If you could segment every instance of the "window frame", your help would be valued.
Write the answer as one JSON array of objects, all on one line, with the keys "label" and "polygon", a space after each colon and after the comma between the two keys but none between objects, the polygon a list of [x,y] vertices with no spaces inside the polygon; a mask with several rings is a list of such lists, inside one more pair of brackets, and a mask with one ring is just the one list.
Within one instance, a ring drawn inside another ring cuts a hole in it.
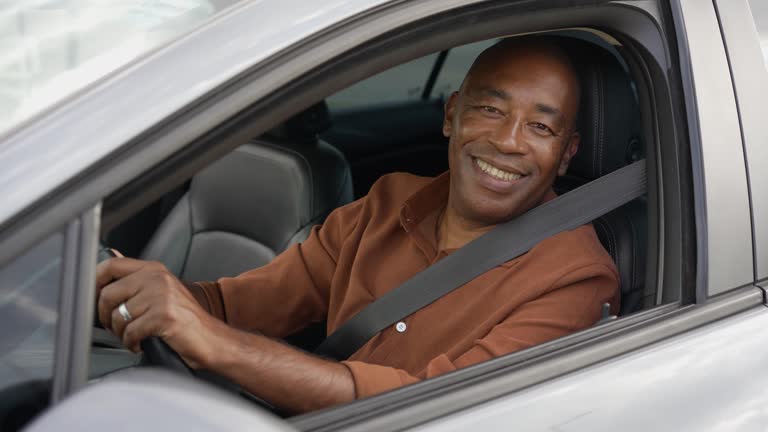
[{"label": "window frame", "polygon": [[101,204],[99,203],[86,210],[76,218],[69,222],[64,230],[63,264],[59,303],[59,321],[57,326],[51,398],[52,404],[58,403],[87,384],[95,306],[95,272],[101,214]]}]

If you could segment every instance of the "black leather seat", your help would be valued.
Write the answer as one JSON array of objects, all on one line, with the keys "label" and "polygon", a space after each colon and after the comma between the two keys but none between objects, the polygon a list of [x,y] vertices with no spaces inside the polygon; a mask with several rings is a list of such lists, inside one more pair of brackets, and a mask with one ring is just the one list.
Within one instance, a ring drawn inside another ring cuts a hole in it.
[{"label": "black leather seat", "polygon": [[175,274],[184,280],[214,280],[223,276],[234,276],[244,271],[264,265],[290,245],[305,239],[313,225],[320,223],[335,208],[351,201],[353,196],[350,169],[343,155],[335,148],[317,137],[331,125],[327,106],[322,102],[292,118],[266,136],[240,147],[202,171],[192,179],[189,190],[180,200],[159,227],[142,253],[142,258],[161,261]]},{"label": "black leather seat", "polygon": [[[578,40],[567,40],[566,45],[574,61],[581,80],[582,94],[579,115],[580,148],[570,164],[568,173],[556,182],[556,191],[561,193],[604,175],[644,157],[644,147],[641,141],[640,113],[636,95],[631,82],[623,67],[614,55],[601,47]],[[647,207],[645,198],[641,198],[611,212],[593,222],[599,238],[616,263],[619,272],[622,295],[620,314],[628,314],[653,305],[655,294],[650,287],[645,287],[645,265],[647,249]]]}]

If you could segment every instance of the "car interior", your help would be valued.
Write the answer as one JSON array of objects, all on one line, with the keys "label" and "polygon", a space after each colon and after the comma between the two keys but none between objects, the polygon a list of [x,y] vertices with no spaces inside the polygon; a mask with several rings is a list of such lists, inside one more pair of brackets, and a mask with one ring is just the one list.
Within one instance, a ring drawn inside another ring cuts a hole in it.
[{"label": "car interior", "polygon": [[[402,171],[431,177],[447,170],[447,140],[442,134],[443,106],[448,95],[456,89],[475,56],[498,39],[493,39],[448,49],[384,71],[320,101],[206,166],[190,179],[102,235],[102,243],[129,256],[160,261],[184,281],[213,280],[264,265],[291,245],[306,238],[312,226],[322,223],[331,211],[365,195],[373,183],[385,173]],[[582,143],[565,176],[558,179],[554,188],[559,195],[645,157],[646,150],[637,89],[620,43],[606,35],[584,30],[550,32],[561,37],[579,74],[582,95],[578,122]],[[655,272],[646,265],[655,253],[648,243],[649,202],[645,196],[608,213],[593,222],[600,240],[615,262],[620,275],[621,303],[619,318],[660,305],[662,296],[656,291]],[[104,333],[95,333],[90,373],[93,378],[136,364],[126,350],[116,356],[119,346]],[[19,425],[47,404],[43,384],[35,382],[33,396],[19,394],[0,414],[0,418],[13,419]],[[323,323],[314,324],[287,341],[310,351],[326,337]],[[375,95],[398,93],[403,97],[380,102]]]}]

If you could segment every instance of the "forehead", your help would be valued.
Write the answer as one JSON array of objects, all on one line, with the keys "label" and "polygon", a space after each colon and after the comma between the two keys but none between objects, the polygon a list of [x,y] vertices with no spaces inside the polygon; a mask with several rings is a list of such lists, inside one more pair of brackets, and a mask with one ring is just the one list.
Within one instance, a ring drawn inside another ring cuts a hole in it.
[{"label": "forehead", "polygon": [[571,67],[559,56],[549,50],[539,50],[524,48],[517,50],[511,48],[503,50],[489,50],[480,56],[468,74],[463,90],[471,96],[494,96],[494,93],[508,95],[512,98],[530,98],[532,103],[542,103],[555,104],[564,108],[575,107],[578,90],[578,82]]}]

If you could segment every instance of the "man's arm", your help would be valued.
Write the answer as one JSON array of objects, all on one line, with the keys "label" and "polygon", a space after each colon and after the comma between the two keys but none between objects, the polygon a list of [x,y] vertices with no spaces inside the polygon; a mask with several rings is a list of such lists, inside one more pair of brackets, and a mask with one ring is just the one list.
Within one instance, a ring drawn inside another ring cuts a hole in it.
[{"label": "man's arm", "polygon": [[235,382],[255,395],[290,413],[296,414],[315,410],[355,400],[355,385],[349,369],[341,363],[324,359],[304,352],[285,344],[260,335],[248,333],[229,328],[226,336],[218,340],[221,344],[217,355],[205,368],[216,372]]},{"label": "man's arm", "polygon": [[238,329],[263,333],[270,337],[281,338],[300,330],[310,323],[323,321],[327,316],[331,282],[334,276],[339,252],[350,232],[357,224],[361,209],[365,202],[364,198],[333,211],[322,226],[315,226],[306,240],[299,244],[294,244],[266,265],[233,277],[224,277],[215,282],[185,282],[185,286],[200,304],[211,314]]},{"label": "man's arm", "polygon": [[400,369],[357,361],[337,362],[319,358],[261,336],[237,332],[226,337],[232,341],[222,345],[218,355],[207,367],[224,375],[258,396],[292,412],[305,412],[373,395],[539,344],[589,327],[600,319],[603,302],[610,302],[617,309],[617,280],[612,270],[602,264],[585,266],[563,277],[550,292],[520,307],[484,337],[478,340],[468,349],[454,358],[443,354],[431,360],[423,372],[417,376]]},{"label": "man's arm", "polygon": [[[304,412],[379,393],[553,339],[590,326],[599,320],[601,303],[614,300],[617,285],[615,275],[605,266],[595,265],[571,273],[552,291],[520,307],[485,337],[477,341],[463,353],[453,358],[443,354],[433,359],[418,377],[403,370],[356,361],[339,363],[318,358],[261,336],[233,329],[204,311],[182,284],[159,264],[123,258],[115,258],[99,264],[97,283],[101,290],[99,302],[99,316],[105,327],[113,330],[131,350],[138,351],[140,339],[152,335],[159,335],[193,367],[209,369],[231,379],[255,394],[284,409],[294,412]],[[126,323],[115,309],[125,298],[134,320]]]}]

